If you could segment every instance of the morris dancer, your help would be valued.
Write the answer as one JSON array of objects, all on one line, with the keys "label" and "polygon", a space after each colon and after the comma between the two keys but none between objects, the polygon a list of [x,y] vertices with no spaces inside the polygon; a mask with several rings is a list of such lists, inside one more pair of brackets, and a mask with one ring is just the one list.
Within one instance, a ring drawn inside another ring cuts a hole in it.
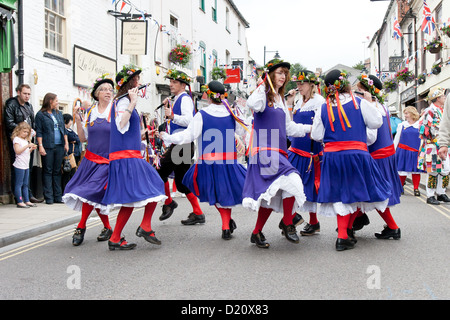
[{"label": "morris dancer", "polygon": [[[312,235],[320,231],[320,224],[317,218],[317,194],[320,183],[320,169],[323,150],[322,144],[311,139],[310,135],[299,138],[291,138],[291,145],[288,150],[289,160],[294,167],[299,171],[302,181],[307,201],[300,210],[303,212],[309,212],[310,220],[299,234],[306,236]],[[298,75],[292,78],[292,81],[296,82],[299,93],[300,92],[301,98],[296,104],[293,109],[293,122],[312,125],[316,110],[320,108],[325,101],[323,97],[316,93],[319,81],[315,74],[307,70],[301,70]],[[287,100],[287,106],[292,105],[295,94],[294,88],[289,93]]]},{"label": "morris dancer", "polygon": [[197,113],[187,129],[171,135],[163,132],[161,136],[165,143],[182,144],[187,144],[198,138],[199,157],[197,162],[185,174],[182,183],[187,187],[199,198],[201,202],[206,202],[216,207],[222,217],[222,239],[231,240],[233,231],[237,226],[231,216],[232,208],[242,203],[242,192],[247,169],[237,162],[237,153],[235,139],[235,131],[241,129],[245,124],[235,116],[226,100],[226,94],[224,85],[216,80],[201,88],[209,97],[210,105]]},{"label": "morris dancer", "polygon": [[282,220],[279,225],[287,239],[292,242],[298,243],[299,239],[293,222],[293,215],[304,203],[306,199],[303,189],[303,184],[299,173],[288,160],[287,147],[287,136],[300,137],[305,136],[311,129],[310,125],[297,124],[292,121],[284,100],[284,90],[290,78],[289,72],[290,64],[281,60],[273,59],[265,66],[266,70],[263,81],[248,99],[247,106],[254,111],[254,127],[250,152],[248,170],[244,185],[243,198],[243,206],[259,213],[250,241],[261,248],[268,248],[269,246],[262,232],[264,226],[272,211],[284,212]]},{"label": "morris dancer", "polygon": [[[171,145],[162,157],[160,161],[160,167],[158,171],[165,184],[165,193],[167,197],[162,209],[162,214],[158,220],[166,220],[173,214],[174,210],[178,205],[171,197],[168,179],[169,175],[174,172],[174,180],[178,191],[186,195],[193,209],[186,220],[180,221],[185,225],[194,225],[198,223],[205,223],[205,217],[201,209],[197,198],[182,182],[184,176],[191,166],[191,162],[194,155],[194,142],[181,145]],[[192,79],[184,73],[176,70],[169,70],[166,76],[170,81],[170,87],[171,93],[175,96],[173,106],[169,99],[164,100],[165,108],[165,117],[169,120],[167,127],[168,133],[172,134],[186,129],[193,119],[194,111],[194,106],[192,98],[186,92],[186,86],[190,86]]]},{"label": "morris dancer", "polygon": [[318,200],[320,204],[318,213],[327,216],[337,216],[338,236],[336,243],[336,250],[340,251],[354,248],[354,241],[348,237],[348,230],[352,225],[350,221],[351,215],[361,209],[364,213],[375,209],[385,212],[391,193],[389,183],[383,178],[379,168],[368,152],[366,128],[377,129],[383,124],[383,119],[373,103],[369,93],[364,94],[370,102],[353,96],[347,74],[338,70],[332,70],[325,76],[325,85],[322,91],[327,96],[326,103],[316,112],[311,133],[311,138],[325,143]]},{"label": "morris dancer", "polygon": [[[374,235],[379,239],[387,239],[392,238],[396,240],[401,238],[400,230],[390,212],[390,208],[400,203],[400,199],[402,191],[402,187],[397,168],[395,156],[395,151],[392,134],[390,126],[390,119],[389,112],[383,104],[383,98],[381,94],[383,86],[380,80],[376,77],[372,75],[366,75],[364,74],[358,77],[359,80],[358,87],[362,92],[368,92],[375,98],[374,102],[382,116],[383,122],[382,126],[376,130],[376,134],[373,141],[368,141],[369,151],[372,157],[378,165],[381,173],[385,179],[390,185],[391,195],[389,199],[388,206],[385,211],[377,210],[381,217],[386,222],[386,226],[382,232]],[[365,223],[358,223],[359,226],[353,230],[359,229],[368,222],[368,216],[364,213],[361,214],[367,222]]]},{"label": "morris dancer", "polygon": [[427,183],[426,187],[427,199],[427,204],[440,205],[439,201],[450,202],[450,198],[446,194],[446,189],[449,183],[450,162],[448,156],[445,160],[441,160],[438,156],[439,145],[436,143],[439,135],[439,127],[445,102],[445,90],[439,87],[435,87],[430,90],[427,99],[431,104],[424,112],[419,123],[419,131],[422,139],[419,153],[418,168],[427,172]]},{"label": "morris dancer", "polygon": [[105,241],[109,239],[112,233],[112,229],[109,222],[107,206],[102,202],[108,177],[109,155],[111,101],[114,93],[114,81],[108,77],[108,74],[104,74],[96,79],[91,92],[91,96],[97,103],[87,111],[86,120],[82,122],[80,111],[80,106],[74,106],[73,111],[74,116],[80,141],[85,142],[89,140],[85,156],[75,174],[71,179],[66,186],[63,200],[68,207],[81,212],[81,218],[73,236],[72,244],[77,247],[83,242],[86,229],[86,223],[93,209],[95,209],[102,222],[104,227],[97,239],[99,241]]},{"label": "morris dancer", "polygon": [[111,128],[108,182],[103,201],[110,208],[120,208],[114,230],[108,243],[109,250],[131,250],[137,245],[133,243],[127,243],[121,233],[132,213],[134,208],[145,207],[143,219],[136,232],[137,237],[142,237],[150,243],[160,245],[161,243],[156,237],[151,225],[152,216],[158,201],[165,200],[164,185],[155,168],[150,165],[142,156],[140,151],[141,143],[140,117],[136,109],[138,89],[141,70],[132,65],[123,67],[116,77],[118,92],[116,98],[128,93],[128,95],[118,100],[114,100],[111,112],[112,117]]}]

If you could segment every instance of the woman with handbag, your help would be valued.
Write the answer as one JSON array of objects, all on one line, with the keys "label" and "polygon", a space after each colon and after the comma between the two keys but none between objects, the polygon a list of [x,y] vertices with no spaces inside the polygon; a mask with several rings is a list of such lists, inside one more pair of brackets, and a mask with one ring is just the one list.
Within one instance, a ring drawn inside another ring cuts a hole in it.
[{"label": "woman with handbag", "polygon": [[114,89],[113,91],[114,82],[107,75],[103,75],[97,78],[92,89],[91,96],[96,102],[87,112],[84,122],[81,118],[80,113],[80,106],[75,106],[73,111],[77,127],[77,131],[81,141],[88,141],[87,149],[84,157],[76,173],[68,183],[65,190],[64,201],[70,208],[81,212],[81,218],[73,236],[73,245],[78,246],[83,242],[86,229],[86,223],[93,209],[95,209],[103,224],[103,228],[97,239],[99,241],[105,241],[109,239],[112,233],[112,229],[109,222],[107,206],[102,202],[108,177],[109,157],[110,124],[111,101],[113,97]]},{"label": "woman with handbag", "polygon": [[36,136],[42,161],[43,175],[43,191],[46,204],[62,203],[61,170],[64,155],[69,149],[67,134],[65,127],[62,113],[58,110],[59,104],[57,95],[52,93],[48,93],[44,96],[42,108],[36,115],[35,121],[36,131]]}]

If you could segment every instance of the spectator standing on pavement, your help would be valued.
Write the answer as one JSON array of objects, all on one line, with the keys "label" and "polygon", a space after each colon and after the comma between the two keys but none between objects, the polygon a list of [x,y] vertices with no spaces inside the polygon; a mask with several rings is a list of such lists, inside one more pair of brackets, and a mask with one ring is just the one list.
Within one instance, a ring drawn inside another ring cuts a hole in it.
[{"label": "spectator standing on pavement", "polygon": [[17,208],[24,208],[35,207],[36,205],[30,202],[28,191],[29,176],[30,168],[29,170],[30,155],[31,151],[36,149],[36,145],[30,141],[32,136],[31,131],[31,126],[25,122],[21,122],[15,127],[11,136],[15,153],[15,160],[13,164],[15,173],[15,184],[14,194],[17,201]]},{"label": "spectator standing on pavement", "polygon": [[36,136],[42,161],[43,175],[43,181],[44,197],[47,204],[62,203],[61,174],[61,170],[64,154],[69,149],[67,137],[67,131],[65,127],[62,113],[58,110],[59,104],[57,95],[52,93],[47,93],[44,97],[42,108],[36,115],[35,123],[36,127]]},{"label": "spectator standing on pavement", "polygon": [[[12,142],[10,138],[14,129],[19,123],[24,122],[28,123],[31,127],[32,143],[35,135],[35,116],[33,108],[29,101],[31,97],[31,87],[27,84],[20,84],[16,90],[17,94],[18,95],[7,100],[5,104],[5,114],[4,116],[9,150],[11,162],[11,187],[14,191],[14,172],[12,164],[15,160],[15,154]],[[34,197],[31,192],[30,183],[28,183],[29,189],[29,195],[31,203],[38,203],[43,202],[43,200],[39,200]],[[29,167],[31,176],[33,153],[31,150]]]},{"label": "spectator standing on pavement", "polygon": [[420,115],[415,107],[410,106],[403,109],[405,120],[397,126],[397,134],[394,139],[394,146],[396,150],[396,157],[397,167],[402,185],[404,187],[407,176],[411,174],[415,196],[420,196],[419,186],[421,175],[424,171],[419,169],[417,166],[419,149],[421,141],[419,135],[419,121]]},{"label": "spectator standing on pavement", "polygon": [[398,117],[398,109],[397,111],[396,107],[391,107],[389,108],[390,118],[390,125],[392,132],[393,137],[395,138],[395,136],[397,133],[397,129],[398,125],[403,121]]},{"label": "spectator standing on pavement", "polygon": [[450,202],[450,198],[446,194],[446,189],[449,184],[450,162],[448,158],[442,161],[438,154],[439,146],[437,142],[439,134],[439,128],[445,101],[445,89],[438,87],[434,87],[430,89],[427,99],[431,104],[424,112],[419,124],[419,130],[422,140],[419,152],[419,156],[418,165],[419,169],[427,171],[427,183],[426,188],[428,204],[439,205],[439,201]]}]

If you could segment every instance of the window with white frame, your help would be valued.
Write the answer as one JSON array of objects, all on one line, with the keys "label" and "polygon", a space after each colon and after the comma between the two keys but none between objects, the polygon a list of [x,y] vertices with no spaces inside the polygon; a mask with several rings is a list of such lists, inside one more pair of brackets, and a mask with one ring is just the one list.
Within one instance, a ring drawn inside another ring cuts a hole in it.
[{"label": "window with white frame", "polygon": [[65,56],[66,52],[65,39],[66,41],[66,22],[65,13],[64,0],[45,0],[45,49],[60,55]]}]

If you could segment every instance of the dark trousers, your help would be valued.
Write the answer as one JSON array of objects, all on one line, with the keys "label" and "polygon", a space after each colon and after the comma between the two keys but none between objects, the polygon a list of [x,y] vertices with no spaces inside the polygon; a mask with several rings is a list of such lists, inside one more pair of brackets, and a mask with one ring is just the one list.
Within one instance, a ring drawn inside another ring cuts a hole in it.
[{"label": "dark trousers", "polygon": [[54,148],[45,148],[46,156],[41,156],[42,162],[42,170],[43,192],[46,203],[61,202],[62,200],[61,175],[61,171],[64,154],[65,153],[63,145],[55,145]]},{"label": "dark trousers", "polygon": [[[192,192],[182,183],[183,178],[185,174],[189,169],[192,164],[192,158],[194,154],[194,144],[193,143],[180,146],[171,146],[160,160],[160,167],[158,171],[161,178],[164,182],[167,182],[169,177],[172,172],[174,173],[174,180],[178,191],[184,194],[188,194]],[[187,157],[183,155],[187,153]]]}]

